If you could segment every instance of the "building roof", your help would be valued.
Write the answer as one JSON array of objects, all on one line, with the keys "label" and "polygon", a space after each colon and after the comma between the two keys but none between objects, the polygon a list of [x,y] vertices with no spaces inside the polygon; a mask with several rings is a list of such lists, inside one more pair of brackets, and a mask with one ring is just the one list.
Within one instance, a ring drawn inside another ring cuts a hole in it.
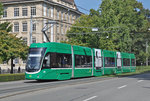
[{"label": "building roof", "polygon": [[[18,3],[23,2],[32,2],[45,1],[54,2],[51,0],[0,0],[0,2],[4,3],[2,4],[8,4],[6,3],[10,4],[13,3],[17,3],[20,2]],[[75,0],[60,0],[68,3],[69,3],[75,6],[76,10],[77,11],[79,12],[77,13],[83,13],[79,11],[74,1]]]},{"label": "building roof", "polygon": [[10,2],[21,1],[30,1],[28,0],[0,0],[0,2]]},{"label": "building roof", "polygon": [[[18,2],[23,1],[39,1],[37,0],[0,0],[0,2],[15,2],[20,1]],[[73,5],[74,1],[75,0],[61,0],[69,3],[72,3]],[[50,1],[52,0],[47,0]]]},{"label": "building roof", "polygon": [[74,3],[74,0],[62,0],[70,3]]}]

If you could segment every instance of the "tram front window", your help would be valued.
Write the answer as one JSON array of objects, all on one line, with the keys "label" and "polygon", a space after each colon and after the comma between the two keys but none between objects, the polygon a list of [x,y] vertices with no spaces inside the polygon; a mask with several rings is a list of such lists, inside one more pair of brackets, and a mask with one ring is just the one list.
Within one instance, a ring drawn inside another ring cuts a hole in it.
[{"label": "tram front window", "polygon": [[29,51],[29,53],[26,66],[26,71],[29,72],[35,72],[39,70],[40,68],[42,59],[46,50],[46,48],[30,48]]}]

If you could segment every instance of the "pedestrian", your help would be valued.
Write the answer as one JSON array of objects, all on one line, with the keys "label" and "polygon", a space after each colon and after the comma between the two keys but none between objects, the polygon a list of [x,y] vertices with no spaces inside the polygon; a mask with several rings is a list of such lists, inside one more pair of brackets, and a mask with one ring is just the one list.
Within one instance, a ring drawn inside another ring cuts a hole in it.
[{"label": "pedestrian", "polygon": [[19,65],[18,69],[18,73],[20,73],[21,69]]},{"label": "pedestrian", "polygon": [[0,68],[0,75],[1,73],[1,66]]}]

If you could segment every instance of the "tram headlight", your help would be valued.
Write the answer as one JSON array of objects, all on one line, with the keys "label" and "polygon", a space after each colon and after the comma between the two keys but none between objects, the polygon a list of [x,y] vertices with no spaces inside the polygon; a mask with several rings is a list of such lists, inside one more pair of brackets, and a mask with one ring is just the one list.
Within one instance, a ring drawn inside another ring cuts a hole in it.
[{"label": "tram headlight", "polygon": [[36,77],[39,78],[39,75]]}]

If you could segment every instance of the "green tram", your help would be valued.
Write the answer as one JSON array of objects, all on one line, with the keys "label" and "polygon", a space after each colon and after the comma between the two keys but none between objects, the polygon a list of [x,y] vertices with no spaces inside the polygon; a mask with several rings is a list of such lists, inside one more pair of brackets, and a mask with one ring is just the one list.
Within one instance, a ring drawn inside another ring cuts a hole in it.
[{"label": "green tram", "polygon": [[31,44],[29,51],[26,67],[25,77],[26,79],[43,80],[64,80],[74,78],[84,77],[93,76],[97,76],[122,73],[127,72],[134,72],[136,68],[135,61],[135,55],[133,54],[118,52],[111,51],[91,48],[78,46],[72,46],[68,44],[60,43],[50,42],[48,43],[35,43]]}]

